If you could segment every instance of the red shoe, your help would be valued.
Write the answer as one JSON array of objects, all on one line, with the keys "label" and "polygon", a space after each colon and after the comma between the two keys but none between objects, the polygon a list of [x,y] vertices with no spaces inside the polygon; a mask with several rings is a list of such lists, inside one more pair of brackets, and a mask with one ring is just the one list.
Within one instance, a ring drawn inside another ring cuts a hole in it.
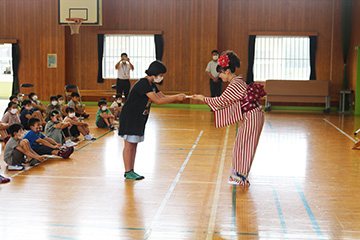
[{"label": "red shoe", "polygon": [[70,155],[74,152],[74,148],[72,147],[68,148],[60,149],[58,155],[63,158],[65,159],[69,158]]},{"label": "red shoe", "polygon": [[0,183],[6,183],[10,181],[10,179],[2,176],[1,174],[0,177]]}]

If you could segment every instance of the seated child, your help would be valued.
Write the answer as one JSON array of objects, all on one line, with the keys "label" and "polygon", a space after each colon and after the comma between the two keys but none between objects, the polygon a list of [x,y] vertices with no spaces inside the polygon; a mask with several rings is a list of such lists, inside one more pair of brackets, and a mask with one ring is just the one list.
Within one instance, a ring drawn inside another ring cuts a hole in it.
[{"label": "seated child", "polygon": [[29,97],[29,99],[32,103],[32,105],[35,109],[40,111],[40,112],[44,113],[46,112],[46,108],[45,105],[43,105],[38,99],[38,95],[37,97],[36,93],[32,92],[33,93],[30,93],[28,97]]},{"label": "seated child", "polygon": [[24,94],[23,95],[21,91],[17,91],[13,94],[17,97],[18,103],[19,108],[21,108]]},{"label": "seated child", "polygon": [[86,119],[90,116],[85,112],[85,106],[84,104],[80,104],[79,99],[80,101],[80,97],[79,93],[75,92],[74,91],[71,95],[72,99],[69,101],[68,106],[74,108],[75,112],[77,117],[84,117],[82,118]]},{"label": "seated child", "polygon": [[56,96],[51,96],[50,99],[50,104],[47,106],[46,111],[45,120],[47,123],[50,119],[50,114],[52,110],[56,110],[60,112],[60,116],[62,117],[62,111],[61,106],[58,101],[58,97]]},{"label": "seated child", "polygon": [[23,101],[23,105],[20,116],[20,120],[22,125],[23,125],[24,129],[29,130],[30,128],[29,123],[28,125],[28,120],[32,118],[33,117],[35,117],[39,119],[42,126],[45,126],[46,124],[46,123],[43,119],[43,117],[40,111],[34,111],[36,110],[32,107],[32,103],[31,101],[26,99],[26,100]]},{"label": "seated child", "polygon": [[59,111],[57,110],[52,110],[50,114],[50,119],[47,123],[45,127],[45,135],[53,140],[57,143],[62,145],[65,143],[66,148],[67,147],[72,147],[77,145],[77,143],[75,143],[70,140],[70,136],[69,129],[70,123],[66,122],[63,122]]},{"label": "seated child", "polygon": [[15,123],[21,124],[19,123],[21,123],[18,111],[18,105],[14,102],[9,102],[8,106],[4,115],[2,119],[2,122],[11,125]]},{"label": "seated child", "polygon": [[36,118],[30,118],[29,121],[30,131],[28,131],[24,138],[28,140],[32,149],[39,155],[57,155],[62,157],[65,159],[67,158],[73,153],[74,149],[73,147],[67,148],[60,145],[50,138],[47,137],[40,132],[41,128],[41,123],[40,119]]},{"label": "seated child", "polygon": [[68,106],[65,102],[64,96],[60,94],[58,95],[57,96],[59,104],[61,107],[62,117],[66,117],[66,109]]},{"label": "seated child", "polygon": [[70,128],[70,135],[75,138],[76,138],[81,135],[80,134],[80,133],[84,136],[84,140],[96,140],[96,138],[91,135],[90,134],[89,126],[88,123],[84,122],[80,122],[78,118],[77,118],[75,114],[75,110],[71,107],[67,107],[66,111],[67,115],[67,117],[65,117],[64,122],[66,122],[70,123],[69,130]]},{"label": "seated child", "polygon": [[113,103],[111,104],[110,109],[111,113],[116,117],[114,118],[118,118],[119,114],[121,110],[122,102],[122,96],[121,94],[117,94],[115,99]]},{"label": "seated child", "polygon": [[96,125],[99,128],[108,128],[112,130],[113,130],[117,129],[113,126],[113,123],[115,119],[114,115],[107,109],[107,104],[105,101],[101,100],[98,103],[99,108],[97,112]]},{"label": "seated child", "polygon": [[9,127],[9,131],[11,135],[10,139],[6,145],[4,151],[4,160],[8,165],[8,171],[19,171],[24,170],[24,165],[22,164],[26,162],[25,157],[25,154],[30,161],[30,166],[34,166],[43,161],[44,161],[45,157],[44,156],[40,156],[32,150],[29,143],[27,139],[22,140],[24,133],[22,125],[17,123],[13,124]]}]

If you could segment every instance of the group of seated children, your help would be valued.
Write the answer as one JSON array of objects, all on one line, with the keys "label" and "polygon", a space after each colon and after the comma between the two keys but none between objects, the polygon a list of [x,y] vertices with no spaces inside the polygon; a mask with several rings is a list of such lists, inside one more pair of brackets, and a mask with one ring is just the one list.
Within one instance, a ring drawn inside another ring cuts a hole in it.
[{"label": "group of seated children", "polygon": [[[75,92],[71,94],[72,99],[68,104],[64,104],[64,95],[50,96],[50,105],[46,106],[39,101],[35,93],[29,94],[29,99],[22,100],[23,95],[20,93],[11,97],[6,110],[0,123],[0,135],[5,140],[4,160],[8,165],[8,171],[20,171],[24,169],[24,163],[28,163],[32,166],[35,166],[44,160],[47,155],[57,155],[67,159],[72,154],[77,143],[79,135],[84,135],[84,140],[97,140],[90,133],[89,124],[79,120],[88,118],[89,116],[85,111],[85,105],[79,103],[80,96],[79,93]],[[117,95],[114,101],[108,110],[106,99],[101,99],[98,103],[99,108],[97,112],[96,125],[99,128],[108,128],[115,131],[114,121],[120,112],[122,100],[121,95]],[[0,183],[7,182],[11,180],[0,175]],[[45,135],[41,133],[44,129]]]}]

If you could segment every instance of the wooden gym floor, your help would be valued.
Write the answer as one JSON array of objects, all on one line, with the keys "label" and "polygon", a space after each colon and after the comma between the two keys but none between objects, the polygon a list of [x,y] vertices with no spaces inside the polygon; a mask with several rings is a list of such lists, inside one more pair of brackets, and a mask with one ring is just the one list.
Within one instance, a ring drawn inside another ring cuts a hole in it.
[{"label": "wooden gym floor", "polygon": [[360,239],[360,165],[360,151],[349,150],[356,139],[353,134],[360,125],[360,118],[347,115],[312,113],[288,113],[277,111],[267,112],[262,134],[250,176],[251,187],[235,187],[227,183],[231,164],[232,148],[236,131],[236,125],[215,130],[213,113],[204,109],[172,108],[152,108],[145,135],[145,141],[138,146],[135,170],[146,177],[143,181],[124,181],[122,157],[123,140],[117,136],[117,132],[94,128],[96,107],[89,107],[91,131],[98,139],[94,141],[81,142],[69,160],[54,159],[21,172],[8,172],[2,160],[0,173],[12,178],[10,183],[0,185],[0,239],[51,239],[107,239],[293,239]]}]

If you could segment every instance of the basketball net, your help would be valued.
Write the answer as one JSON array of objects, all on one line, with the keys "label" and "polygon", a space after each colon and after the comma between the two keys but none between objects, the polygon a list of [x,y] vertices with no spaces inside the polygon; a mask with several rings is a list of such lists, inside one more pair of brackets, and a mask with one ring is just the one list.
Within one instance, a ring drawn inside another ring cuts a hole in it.
[{"label": "basketball net", "polygon": [[75,34],[79,34],[79,29],[83,20],[82,18],[68,18],[65,20],[69,21],[68,24],[69,28],[70,26],[71,31],[71,35]]}]

